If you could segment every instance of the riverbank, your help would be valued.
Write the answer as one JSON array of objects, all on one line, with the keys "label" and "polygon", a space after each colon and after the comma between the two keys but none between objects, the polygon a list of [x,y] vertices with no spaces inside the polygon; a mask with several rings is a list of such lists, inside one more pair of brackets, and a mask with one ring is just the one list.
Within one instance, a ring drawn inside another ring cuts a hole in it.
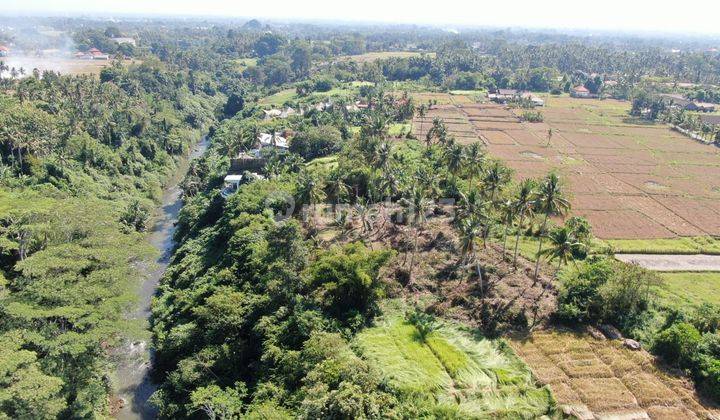
[{"label": "riverbank", "polygon": [[[144,331],[148,331],[151,312],[151,302],[162,276],[170,261],[174,248],[173,236],[178,215],[183,205],[179,185],[188,169],[190,161],[204,154],[208,146],[208,138],[204,136],[192,150],[186,159],[182,160],[174,177],[170,179],[164,191],[161,203],[154,218],[154,223],[147,240],[158,252],[158,258],[153,262],[143,264],[140,270],[143,274],[143,281],[138,290],[138,304],[135,310],[128,314],[128,320],[136,322],[142,322]],[[149,332],[147,336],[128,341],[115,354],[117,373],[116,418],[124,420],[155,418],[155,410],[147,401],[157,388],[150,379],[152,353]]]}]

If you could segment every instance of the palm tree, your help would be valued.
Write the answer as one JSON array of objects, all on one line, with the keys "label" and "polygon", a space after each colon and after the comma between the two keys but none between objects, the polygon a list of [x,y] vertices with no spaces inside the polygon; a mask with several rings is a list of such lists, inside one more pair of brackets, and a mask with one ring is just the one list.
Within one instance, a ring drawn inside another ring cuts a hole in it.
[{"label": "palm tree", "polygon": [[417,112],[418,116],[420,120],[420,128],[419,132],[422,133],[424,120],[426,113],[427,109],[425,104],[422,104],[418,107]]},{"label": "palm tree", "polygon": [[299,174],[296,189],[296,202],[298,207],[307,206],[312,206],[326,199],[326,195],[322,183],[316,176],[306,171],[303,171]]},{"label": "palm tree", "polygon": [[477,257],[477,239],[482,233],[482,227],[475,218],[470,217],[462,220],[459,225],[459,229],[460,249],[463,260],[470,262],[471,256],[474,261],[480,287],[481,295],[484,299],[484,277],[482,268],[479,260]]},{"label": "palm tree", "polygon": [[415,187],[414,186],[407,196],[400,201],[401,206],[406,209],[406,214],[408,217],[411,225],[413,226],[415,233],[413,244],[413,251],[410,262],[409,277],[412,280],[412,272],[414,265],[414,259],[417,252],[418,240],[420,232],[427,220],[426,216],[432,206],[432,200],[428,199],[422,189]]},{"label": "palm tree", "polygon": [[539,255],[548,257],[549,262],[557,259],[558,263],[556,270],[556,276],[559,271],[562,264],[567,264],[569,260],[574,261],[574,254],[586,246],[586,245],[577,240],[572,233],[571,229],[565,226],[552,230],[547,236],[551,246],[542,251]]},{"label": "palm tree", "polygon": [[491,203],[494,203],[496,194],[508,180],[508,170],[498,161],[494,161],[487,170],[483,179],[483,185],[486,196],[489,196]]},{"label": "palm tree", "polygon": [[390,163],[392,156],[392,149],[391,144],[387,141],[383,141],[378,147],[374,148],[373,153],[373,163],[376,168],[386,169],[386,168]]},{"label": "palm tree", "polygon": [[330,175],[328,185],[330,194],[334,199],[336,205],[338,205],[342,200],[348,196],[350,188],[346,183],[339,171],[335,171]]},{"label": "palm tree", "polygon": [[433,143],[433,139],[437,138],[440,143],[445,143],[447,136],[447,129],[442,119],[435,117],[433,120],[433,124],[426,134],[426,147],[429,148]]},{"label": "palm tree", "polygon": [[539,241],[535,271],[535,278],[538,277],[539,268],[542,250],[543,240],[543,235],[546,230],[548,218],[551,214],[562,215],[566,213],[570,208],[570,204],[568,200],[564,198],[562,189],[559,177],[552,171],[544,180],[540,188],[538,195],[538,211],[544,214],[544,218],[541,228],[541,235]]},{"label": "palm tree", "polygon": [[354,207],[354,212],[356,216],[357,216],[361,223],[361,235],[364,236],[372,230],[374,218],[374,215],[371,208],[366,201],[362,200],[358,200]]},{"label": "palm tree", "polygon": [[464,160],[463,146],[453,143],[447,147],[444,155],[446,162],[447,167],[453,178],[453,182],[455,180],[457,175],[461,170],[463,166]]},{"label": "palm tree", "polygon": [[536,182],[532,179],[524,179],[520,184],[518,191],[516,194],[513,204],[519,217],[518,227],[515,246],[513,263],[516,268],[517,264],[517,260],[520,236],[522,232],[523,224],[526,217],[532,216],[537,196],[536,188],[537,186]]},{"label": "palm tree", "polygon": [[514,222],[517,215],[517,213],[512,201],[508,200],[502,204],[500,214],[500,222],[504,224],[503,235],[503,259],[505,259],[508,231]]},{"label": "palm tree", "polygon": [[466,173],[470,176],[470,185],[474,184],[475,177],[482,175],[485,160],[485,156],[480,142],[475,142],[466,148],[464,158],[465,162],[464,165]]}]

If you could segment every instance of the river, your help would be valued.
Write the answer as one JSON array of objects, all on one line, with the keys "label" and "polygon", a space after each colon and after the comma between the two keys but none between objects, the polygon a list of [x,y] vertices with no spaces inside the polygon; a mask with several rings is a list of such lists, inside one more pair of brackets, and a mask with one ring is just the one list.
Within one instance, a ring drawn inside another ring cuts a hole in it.
[{"label": "river", "polygon": [[[159,251],[159,257],[151,268],[146,269],[139,290],[138,307],[127,316],[135,320],[146,320],[148,327],[151,314],[151,301],[157,289],[160,280],[171,259],[174,248],[173,236],[178,215],[183,205],[179,183],[187,171],[189,161],[204,154],[209,143],[205,135],[191,152],[188,159],[180,165],[177,173],[169,183],[163,194],[162,203],[155,216],[153,226],[148,236],[148,242]],[[124,402],[121,409],[116,413],[116,417],[123,420],[156,418],[156,411],[148,402],[149,397],[153,394],[157,387],[150,379],[151,362],[153,355],[152,347],[144,340],[134,340],[126,343],[116,351],[118,397]]]}]

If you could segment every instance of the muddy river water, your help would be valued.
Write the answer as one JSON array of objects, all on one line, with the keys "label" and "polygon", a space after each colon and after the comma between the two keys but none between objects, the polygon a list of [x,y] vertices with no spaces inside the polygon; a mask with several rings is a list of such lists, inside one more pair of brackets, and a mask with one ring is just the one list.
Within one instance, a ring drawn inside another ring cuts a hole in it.
[{"label": "muddy river water", "polygon": [[[148,326],[151,313],[151,301],[157,289],[160,280],[171,259],[174,247],[173,235],[178,214],[182,206],[181,192],[178,185],[187,170],[187,164],[183,164],[164,192],[161,206],[158,210],[148,240],[159,252],[156,262],[144,270],[143,282],[138,290],[139,295],[137,308],[127,316],[131,319],[145,321]],[[156,389],[156,385],[150,380],[151,361],[153,356],[150,344],[147,340],[130,340],[116,351],[118,398],[122,399],[122,408],[115,414],[118,419],[149,419],[155,417],[155,410],[147,401]],[[201,156],[208,147],[208,138],[204,137],[191,151],[190,159]]]}]

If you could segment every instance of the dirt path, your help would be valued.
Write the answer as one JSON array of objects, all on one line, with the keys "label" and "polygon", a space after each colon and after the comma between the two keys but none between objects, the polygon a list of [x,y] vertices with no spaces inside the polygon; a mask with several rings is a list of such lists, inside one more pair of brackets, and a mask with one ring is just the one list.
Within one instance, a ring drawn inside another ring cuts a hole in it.
[{"label": "dirt path", "polygon": [[647,269],[655,271],[720,271],[720,255],[706,255],[702,254],[694,255],[680,255],[670,254],[666,255],[660,254],[616,254],[615,256],[618,260],[630,263],[635,263]]},{"label": "dirt path", "polygon": [[[158,210],[151,233],[148,237],[149,243],[159,251],[159,257],[151,267],[146,270],[143,282],[139,290],[139,301],[136,310],[128,315],[129,319],[146,321],[146,328],[149,328],[149,321],[151,314],[151,302],[163,274],[169,263],[174,247],[173,236],[178,214],[182,206],[179,184],[187,170],[187,163],[183,163],[163,195],[162,204]],[[135,340],[127,343],[117,351],[117,362],[118,396],[121,400],[122,407],[116,414],[117,419],[146,419],[155,418],[155,410],[148,402],[149,397],[156,391],[156,385],[150,381],[152,350],[145,340]],[[195,146],[190,155],[188,160],[201,156],[208,147],[207,137],[203,137],[202,141]]]}]

